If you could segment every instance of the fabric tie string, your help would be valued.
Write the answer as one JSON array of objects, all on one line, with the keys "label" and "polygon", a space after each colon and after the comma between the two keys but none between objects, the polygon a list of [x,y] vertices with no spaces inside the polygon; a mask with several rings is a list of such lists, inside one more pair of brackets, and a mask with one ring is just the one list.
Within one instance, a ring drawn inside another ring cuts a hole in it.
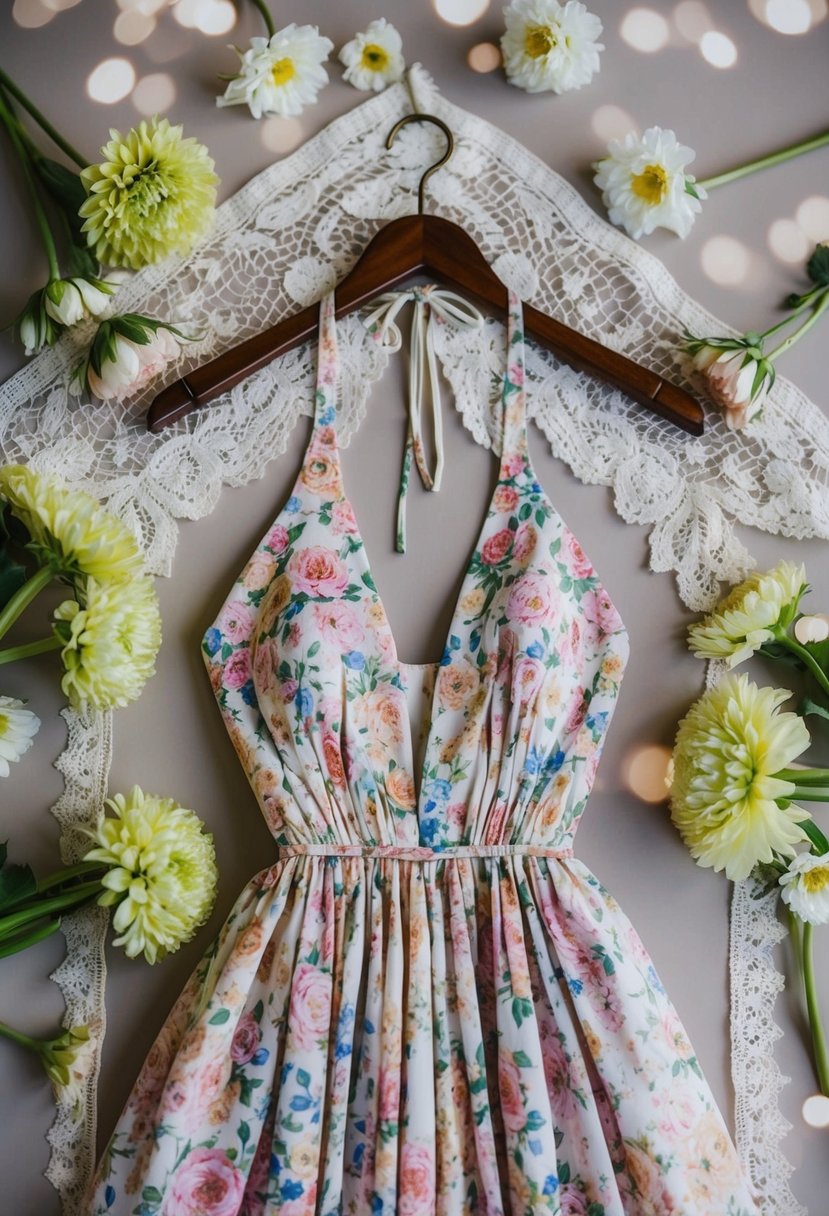
[{"label": "fabric tie string", "polygon": [[[408,302],[415,304],[411,324],[408,399],[408,426],[399,487],[396,535],[396,551],[402,553],[406,551],[406,503],[411,467],[414,459],[425,489],[437,492],[441,483],[444,461],[440,383],[434,344],[433,324],[435,320],[462,330],[473,331],[482,329],[484,322],[482,314],[458,294],[432,286],[416,286],[402,291],[385,293],[378,297],[372,310],[362,321],[384,349],[394,354],[402,348],[402,334],[396,318]],[[429,471],[423,439],[424,390],[428,379],[431,403],[435,456],[434,471]]]}]

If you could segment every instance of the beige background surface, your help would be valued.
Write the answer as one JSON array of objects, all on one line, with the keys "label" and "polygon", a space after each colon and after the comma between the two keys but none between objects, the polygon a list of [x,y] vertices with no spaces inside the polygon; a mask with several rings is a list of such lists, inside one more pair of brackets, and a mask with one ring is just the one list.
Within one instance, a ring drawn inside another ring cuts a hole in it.
[{"label": "beige background surface", "polygon": [[[700,177],[824,128],[829,21],[822,20],[806,36],[785,36],[761,20],[764,3],[708,3],[709,24],[732,38],[738,59],[728,70],[713,67],[675,25],[702,5],[653,4],[671,39],[653,54],[638,50],[623,38],[630,5],[591,0],[605,27],[601,73],[587,89],[559,98],[527,95],[507,85],[501,73],[477,74],[466,66],[469,48],[501,35],[500,5],[493,4],[471,25],[451,27],[426,0],[375,3],[286,0],[273,6],[278,26],[291,20],[315,22],[339,46],[381,12],[400,28],[407,60],[423,62],[448,98],[505,128],[561,173],[598,209],[588,165],[606,146],[595,128],[600,107],[620,106],[640,126],[669,126],[696,151]],[[606,582],[631,634],[632,656],[593,797],[579,834],[579,850],[636,923],[685,1022],[718,1100],[730,1115],[726,968],[728,883],[692,864],[661,805],[642,802],[625,783],[629,762],[644,745],[670,745],[678,719],[701,689],[704,668],[686,652],[683,637],[689,619],[668,576],[649,573],[646,533],[618,520],[606,489],[581,486],[535,430],[530,439],[539,476]],[[214,915],[195,941],[155,970],[109,949],[108,1026],[100,1088],[100,1141],[108,1135],[155,1033],[194,963],[248,878],[273,857],[273,847],[222,727],[201,663],[198,644],[233,580],[289,490],[307,434],[304,423],[263,479],[243,490],[225,491],[212,517],[183,525],[172,579],[158,582],[166,631],[157,674],[138,703],[116,715],[112,792],[137,783],[196,808],[214,833],[221,865],[221,890]],[[177,94],[167,113],[210,147],[222,180],[222,199],[281,153],[265,146],[264,138],[294,147],[362,99],[331,66],[332,83],[298,121],[257,125],[244,111],[215,109],[216,74],[234,70],[227,44],[260,33],[256,12],[244,2],[233,33],[217,38],[180,26],[167,8],[159,12],[155,32],[138,45],[122,46],[112,33],[119,9],[112,0],[51,1],[51,20],[45,0],[6,2],[0,22],[0,61],[92,159],[110,126],[126,128],[140,117],[131,95],[111,106],[95,103],[86,95],[86,79],[101,60],[117,55],[129,59],[138,78],[167,73]],[[428,495],[414,482],[409,501],[409,554],[392,552],[396,481],[404,429],[403,366],[397,359],[371,401],[367,422],[344,456],[346,477],[393,629],[405,658],[419,663],[437,657],[463,568],[496,476],[491,456],[473,443],[451,410],[446,422],[447,476],[440,495]],[[778,317],[777,303],[801,282],[802,262],[781,257],[774,246],[775,221],[794,218],[803,200],[819,195],[829,209],[829,150],[715,192],[685,243],[664,232],[646,240],[687,291],[736,327],[763,329]],[[51,762],[63,745],[55,662],[47,658],[3,671],[2,692],[28,696],[44,722],[37,744],[0,789],[0,837],[43,873],[55,865],[56,826],[46,811],[61,787]],[[43,1177],[52,1102],[36,1063],[0,1042],[0,1214],[57,1213],[57,1197]],[[792,1185],[813,1216],[827,1212],[829,1130],[810,1130],[799,1115],[802,1101],[816,1089],[805,1046],[802,1009],[793,987],[778,1002],[780,1066],[793,1080],[783,1093],[782,1108],[794,1124],[785,1148],[797,1171]],[[6,188],[0,195],[0,318],[12,318],[45,276],[45,265],[26,217],[17,171],[4,140],[0,146]],[[0,1017],[46,1035],[60,1018],[61,998],[46,976],[62,957],[60,937],[1,967]],[[763,569],[783,557],[807,563],[813,611],[829,610],[826,544],[773,538],[746,529],[742,537]],[[786,358],[780,369],[824,408],[826,324]],[[745,252],[745,274],[730,285],[715,282],[702,264],[709,240],[722,236],[738,241]],[[829,1018],[829,931],[817,936],[823,1000]],[[0,340],[0,375],[9,375],[24,361],[7,333]],[[757,673],[769,683],[783,675],[758,664]],[[829,737],[817,749],[829,763]]]}]

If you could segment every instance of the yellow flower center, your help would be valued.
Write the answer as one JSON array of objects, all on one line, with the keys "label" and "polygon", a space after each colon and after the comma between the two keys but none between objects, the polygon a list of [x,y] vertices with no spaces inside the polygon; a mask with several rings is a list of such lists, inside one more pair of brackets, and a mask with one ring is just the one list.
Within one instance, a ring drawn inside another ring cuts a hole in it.
[{"label": "yellow flower center", "polygon": [[640,173],[631,176],[631,189],[636,196],[651,205],[659,204],[667,193],[668,181],[666,170],[659,164],[650,164]]},{"label": "yellow flower center", "polygon": [[802,876],[802,883],[806,891],[810,894],[817,894],[824,890],[829,884],[829,865],[814,868],[806,872]]},{"label": "yellow flower center", "polygon": [[525,53],[531,58],[536,59],[544,56],[557,46],[557,38],[551,26],[528,26],[525,33],[524,44]]},{"label": "yellow flower center", "polygon": [[389,57],[388,53],[382,46],[375,44],[367,44],[363,49],[361,59],[361,66],[366,69],[381,72],[387,69],[389,62]]},{"label": "yellow flower center", "polygon": [[292,59],[285,57],[275,62],[271,68],[271,72],[273,83],[278,86],[284,85],[292,79],[296,74],[296,69]]},{"label": "yellow flower center", "polygon": [[8,727],[10,722],[9,716],[3,713],[0,713],[0,738],[4,734]]}]

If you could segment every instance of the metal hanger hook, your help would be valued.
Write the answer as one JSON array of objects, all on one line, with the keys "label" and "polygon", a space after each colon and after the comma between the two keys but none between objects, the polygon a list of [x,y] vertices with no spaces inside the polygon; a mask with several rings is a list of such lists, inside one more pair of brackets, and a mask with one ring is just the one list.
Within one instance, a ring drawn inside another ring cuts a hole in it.
[{"label": "metal hanger hook", "polygon": [[424,188],[429,177],[448,162],[453,153],[455,142],[451,130],[443,120],[428,114],[413,113],[405,116],[394,125],[387,138],[386,147],[390,149],[399,131],[406,125],[412,122],[427,122],[436,126],[443,132],[447,139],[447,148],[443,156],[426,170],[421,177],[418,188],[418,214],[424,214]]}]

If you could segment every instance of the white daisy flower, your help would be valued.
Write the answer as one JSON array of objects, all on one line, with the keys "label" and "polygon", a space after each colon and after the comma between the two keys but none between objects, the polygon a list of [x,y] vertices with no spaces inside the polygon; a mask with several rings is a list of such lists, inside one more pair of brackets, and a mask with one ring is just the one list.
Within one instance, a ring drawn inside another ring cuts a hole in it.
[{"label": "white daisy flower", "polygon": [[783,900],[795,915],[805,922],[816,924],[829,923],[829,856],[804,852],[797,855],[790,863],[787,871],[780,877],[781,895]]},{"label": "white daisy flower", "polygon": [[344,80],[361,90],[381,91],[389,84],[399,81],[405,69],[405,61],[402,54],[402,40],[397,30],[382,17],[371,22],[364,33],[359,33],[340,50],[339,59],[346,69],[343,75]]},{"label": "white daisy flower", "polygon": [[320,35],[317,26],[290,24],[277,32],[270,38],[254,37],[247,52],[236,49],[241,61],[240,71],[228,84],[223,96],[217,98],[217,106],[247,104],[255,119],[271,113],[285,117],[299,115],[305,106],[316,102],[318,92],[328,81],[328,74],[322,65],[333,49],[333,42]]},{"label": "white daisy flower", "polygon": [[694,176],[685,173],[685,166],[695,158],[693,150],[678,143],[673,131],[652,126],[640,137],[630,132],[623,140],[611,140],[608,146],[608,156],[595,163],[594,181],[601,191],[611,222],[623,228],[634,238],[649,234],[657,227],[664,227],[685,238],[701,208],[699,200],[707,197],[704,189],[694,186]]},{"label": "white daisy flower", "polygon": [[589,82],[600,67],[599,52],[605,48],[597,40],[602,31],[601,21],[577,0],[569,0],[563,6],[555,0],[516,0],[503,10],[506,30],[500,41],[506,74],[510,83],[532,93],[552,91],[558,94],[580,88]]},{"label": "white daisy flower", "polygon": [[9,764],[20,759],[25,752],[32,746],[33,740],[41,724],[39,718],[32,712],[24,708],[24,702],[5,696],[0,696],[0,777],[8,777],[10,772]]}]

